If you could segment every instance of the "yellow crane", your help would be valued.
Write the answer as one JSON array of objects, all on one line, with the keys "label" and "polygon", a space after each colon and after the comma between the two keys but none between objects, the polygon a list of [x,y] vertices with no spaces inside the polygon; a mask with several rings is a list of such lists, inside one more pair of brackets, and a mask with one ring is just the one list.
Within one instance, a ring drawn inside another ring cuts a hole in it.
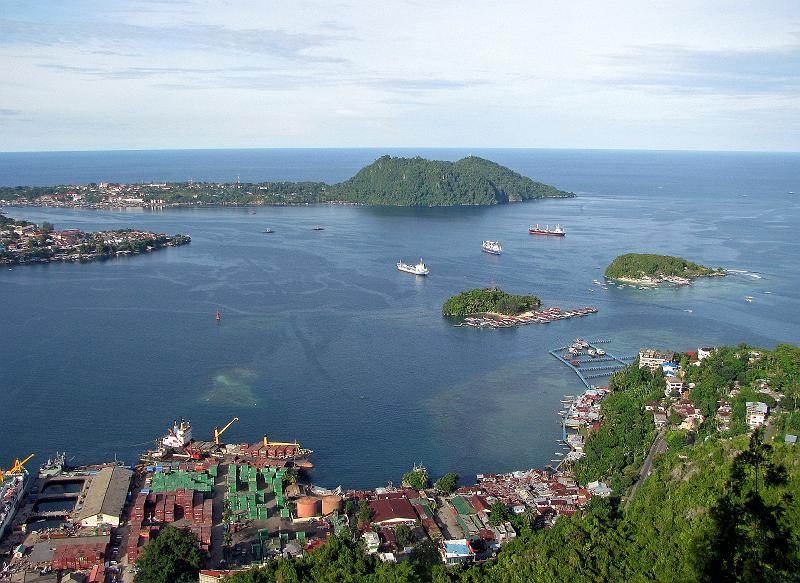
[{"label": "yellow crane", "polygon": [[222,434],[235,422],[239,421],[239,417],[234,417],[231,421],[220,430],[218,427],[215,427],[214,432],[214,437],[215,445],[219,445],[220,443],[219,439]]},{"label": "yellow crane", "polygon": [[295,442],[279,442],[269,441],[268,437],[265,433],[263,440],[264,447],[265,446],[273,445],[278,446],[297,446],[299,449],[299,443]]},{"label": "yellow crane", "polygon": [[4,481],[6,474],[14,474],[20,472],[25,464],[32,458],[34,457],[34,454],[30,454],[28,457],[21,461],[17,458],[14,462],[13,466],[9,469],[5,471],[0,470],[0,484]]}]

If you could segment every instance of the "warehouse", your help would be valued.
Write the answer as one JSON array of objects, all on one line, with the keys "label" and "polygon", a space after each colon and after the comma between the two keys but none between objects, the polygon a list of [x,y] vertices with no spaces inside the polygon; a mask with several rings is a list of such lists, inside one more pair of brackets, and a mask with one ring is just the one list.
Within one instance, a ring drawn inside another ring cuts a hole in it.
[{"label": "warehouse", "polygon": [[103,468],[92,479],[84,503],[75,520],[82,526],[94,527],[103,524],[119,526],[120,519],[127,496],[133,472],[126,468],[116,466]]}]

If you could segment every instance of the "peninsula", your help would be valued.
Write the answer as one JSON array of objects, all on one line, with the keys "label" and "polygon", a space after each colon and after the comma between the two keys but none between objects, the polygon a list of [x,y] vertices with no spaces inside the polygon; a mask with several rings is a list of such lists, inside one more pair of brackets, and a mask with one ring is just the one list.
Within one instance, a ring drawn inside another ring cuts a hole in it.
[{"label": "peninsula", "polygon": [[420,157],[406,158],[385,155],[361,170],[349,180],[331,185],[321,182],[268,182],[252,183],[174,182],[138,184],[116,184],[104,182],[80,185],[0,187],[0,204],[19,206],[43,206],[95,208],[247,205],[294,205],[318,203],[399,206],[429,206],[494,205],[540,198],[571,197],[575,195],[530,179],[494,162],[471,155],[456,162],[427,160]]},{"label": "peninsula", "polygon": [[0,214],[0,265],[12,265],[66,261],[91,261],[121,255],[138,254],[166,247],[188,244],[191,240],[189,236],[180,234],[169,236],[165,234],[131,229],[122,229],[93,232],[86,232],[76,229],[56,231],[52,224],[45,222],[41,226],[24,220],[15,220]]},{"label": "peninsula", "polygon": [[713,269],[687,260],[679,257],[653,254],[629,253],[615,258],[605,271],[605,278],[638,285],[649,285],[654,286],[664,284],[689,285],[694,278],[708,276],[724,276],[725,272],[721,268]]}]

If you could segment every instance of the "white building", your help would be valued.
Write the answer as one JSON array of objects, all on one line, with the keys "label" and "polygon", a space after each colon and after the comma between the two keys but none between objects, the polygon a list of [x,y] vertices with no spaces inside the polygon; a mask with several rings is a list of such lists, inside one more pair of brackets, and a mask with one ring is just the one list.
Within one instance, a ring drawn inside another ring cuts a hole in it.
[{"label": "white building", "polygon": [[642,368],[646,367],[655,370],[661,366],[664,363],[670,360],[672,354],[667,352],[659,351],[652,349],[643,349],[639,351],[639,367]]},{"label": "white building", "polygon": [[748,427],[752,430],[765,424],[769,413],[769,409],[765,402],[746,402],[746,411]]},{"label": "white building", "polygon": [[716,347],[702,347],[698,348],[697,353],[697,357],[699,361],[703,361],[704,359],[709,357],[716,352]]}]

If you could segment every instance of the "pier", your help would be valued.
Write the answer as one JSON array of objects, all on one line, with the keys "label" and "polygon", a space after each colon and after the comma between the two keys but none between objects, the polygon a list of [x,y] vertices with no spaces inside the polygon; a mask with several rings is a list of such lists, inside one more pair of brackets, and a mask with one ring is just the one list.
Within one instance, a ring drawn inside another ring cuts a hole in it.
[{"label": "pier", "polygon": [[[574,359],[567,359],[561,354],[568,350],[570,346],[562,346],[548,351],[551,355],[573,370],[587,389],[593,388],[588,379],[609,377],[615,372],[629,365],[637,356],[619,356],[606,352],[603,356],[592,358],[581,358],[584,354],[577,354]],[[611,341],[602,339],[600,340],[586,341],[587,349],[591,348],[597,350],[597,345],[608,343]],[[599,363],[599,365],[587,367],[581,366],[584,364],[594,364]],[[574,365],[571,360],[578,362],[579,366]],[[586,372],[590,374],[584,374]]]}]

